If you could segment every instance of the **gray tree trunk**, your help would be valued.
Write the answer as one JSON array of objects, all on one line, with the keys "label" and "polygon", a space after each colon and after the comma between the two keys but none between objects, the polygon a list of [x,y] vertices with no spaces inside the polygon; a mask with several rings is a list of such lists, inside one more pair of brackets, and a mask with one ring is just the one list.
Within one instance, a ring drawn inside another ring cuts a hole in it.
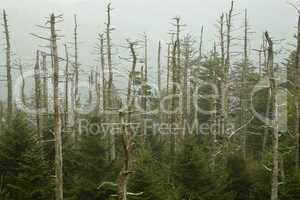
[{"label": "gray tree trunk", "polygon": [[59,61],[58,56],[57,41],[56,28],[55,30],[56,20],[54,15],[53,13],[50,17],[51,33],[51,47],[53,55],[52,54],[53,60],[53,94],[53,98],[54,120],[54,125],[55,147],[55,174],[56,196],[56,200],[63,200],[63,167],[62,146],[61,124],[60,116],[59,103]]},{"label": "gray tree trunk", "polygon": [[275,78],[274,73],[274,69],[273,64],[274,60],[273,55],[273,42],[271,38],[268,33],[267,31],[265,34],[268,44],[268,56],[267,65],[269,82],[271,99],[272,124],[273,138],[273,161],[272,178],[271,199],[272,200],[278,200],[278,186],[279,164],[279,150],[278,152],[279,145],[278,120],[278,116],[277,93],[277,87]]},{"label": "gray tree trunk", "polygon": [[3,10],[4,29],[6,44],[6,49],[5,47],[6,55],[6,61],[7,79],[7,119],[9,126],[12,119],[13,105],[13,99],[12,88],[12,84],[11,65],[11,50],[10,37],[8,27],[8,22],[6,12],[7,11]]}]

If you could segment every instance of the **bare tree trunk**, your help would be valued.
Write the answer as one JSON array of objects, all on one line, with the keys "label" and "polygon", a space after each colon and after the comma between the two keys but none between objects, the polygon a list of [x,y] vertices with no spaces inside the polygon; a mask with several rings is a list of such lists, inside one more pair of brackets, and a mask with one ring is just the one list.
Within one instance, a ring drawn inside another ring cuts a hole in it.
[{"label": "bare tree trunk", "polygon": [[4,112],[4,108],[3,103],[4,102],[0,101],[0,135],[2,135],[4,130],[3,124]]},{"label": "bare tree trunk", "polygon": [[232,19],[234,3],[232,0],[231,5],[231,7],[228,14],[226,16],[226,20],[227,32],[226,37],[227,35],[226,43],[227,41],[226,50],[225,68],[224,89],[224,110],[223,121],[224,133],[226,133],[226,126],[228,118],[228,94],[228,79],[231,62],[230,60],[231,58],[231,35],[232,23]]},{"label": "bare tree trunk", "polygon": [[171,64],[170,60],[171,54],[170,56],[171,50],[171,45],[169,42],[168,46],[167,55],[167,84],[166,88],[167,90],[167,94],[169,94],[169,90],[170,76],[170,72]]},{"label": "bare tree trunk", "polygon": [[157,76],[158,92],[158,99],[159,103],[158,110],[159,114],[158,112],[159,123],[161,123],[161,118],[162,120],[161,113],[160,101],[161,99],[161,42],[159,41],[158,47],[157,68]]},{"label": "bare tree trunk", "polygon": [[56,20],[54,15],[53,13],[50,17],[51,33],[51,47],[53,55],[52,54],[53,60],[53,85],[54,83],[53,92],[53,97],[54,121],[54,125],[55,147],[55,175],[56,195],[56,200],[63,200],[63,168],[62,145],[61,124],[60,116],[59,103],[59,62],[58,58],[57,41],[56,28],[55,30]]},{"label": "bare tree trunk", "polygon": [[129,41],[129,45],[132,57],[132,68],[130,74],[129,73],[128,87],[127,102],[128,106],[127,125],[125,123],[124,117],[124,113],[120,113],[120,119],[122,127],[122,143],[124,154],[123,166],[118,178],[118,200],[126,200],[127,198],[127,184],[129,176],[132,173],[130,169],[131,167],[131,159],[132,161],[131,148],[132,144],[131,143],[131,137],[132,135],[131,130],[128,125],[131,123],[131,117],[132,109],[134,105],[135,98],[133,94],[132,88],[132,84],[134,80],[134,73],[136,69],[136,65],[137,59],[134,47],[136,43],[130,42]]},{"label": "bare tree trunk", "polygon": [[[111,43],[111,36],[110,34],[112,29],[111,26],[111,4],[110,2],[107,6],[107,14],[106,33],[107,51],[107,61],[109,74],[108,79],[107,98],[107,109],[112,110],[112,95],[113,77],[112,56]],[[110,139],[111,147],[111,160],[115,160],[116,156],[115,137],[114,135],[111,135]]]},{"label": "bare tree trunk", "polygon": [[88,101],[90,105],[92,102],[92,71],[91,73],[88,78],[89,78],[89,89],[88,93],[89,93],[88,97]]},{"label": "bare tree trunk", "polygon": [[[127,184],[130,173],[130,164],[131,160],[130,145],[131,147],[130,140],[130,134],[128,131],[127,126],[124,119],[124,113],[120,113],[121,128],[122,134],[122,145],[124,153],[123,167],[122,168],[118,178],[117,185],[117,191],[118,189],[117,196],[118,194],[117,199],[120,200],[126,200],[127,198]],[[130,112],[130,110],[127,111]]]},{"label": "bare tree trunk", "polygon": [[203,40],[204,26],[202,26],[201,29],[200,41],[199,50],[199,65],[202,59],[202,54],[203,44]]},{"label": "bare tree trunk", "polygon": [[279,145],[278,120],[278,113],[277,96],[276,98],[277,92],[277,87],[274,74],[273,61],[274,63],[273,52],[273,42],[268,33],[267,31],[265,34],[268,44],[268,60],[267,64],[270,89],[271,99],[272,120],[273,138],[273,162],[272,179],[271,200],[278,200],[278,179],[279,171],[278,167],[279,159],[279,154],[278,149]]},{"label": "bare tree trunk", "polygon": [[8,23],[7,16],[5,10],[3,10],[4,29],[6,44],[6,49],[5,47],[6,53],[6,61],[7,79],[7,119],[9,126],[12,119],[13,105],[12,88],[12,84],[11,65],[11,52],[10,37],[8,27]]},{"label": "bare tree trunk", "polygon": [[[263,45],[262,43],[263,55],[264,60],[263,62],[264,70],[266,73],[266,75],[268,71],[267,60],[267,49],[266,45],[267,45],[266,39],[264,33],[263,35]],[[263,134],[262,151],[264,153],[266,149],[268,137],[269,135],[269,127],[265,127],[264,134]],[[268,95],[266,110],[266,114],[268,121],[270,117],[270,109],[271,99],[270,88],[267,89]]]},{"label": "bare tree trunk", "polygon": [[[176,47],[176,51],[177,55],[175,56],[176,58],[176,62],[174,63],[173,61],[173,64],[176,64],[176,66],[172,66],[176,68],[175,69],[174,83],[178,84],[179,87],[180,85],[179,91],[175,85],[175,88],[176,92],[173,94],[177,94],[178,95],[178,99],[177,103],[174,104],[177,106],[182,106],[180,105],[182,94],[181,75],[181,70],[182,72],[181,65],[181,50],[180,31],[181,33],[180,26],[181,28],[180,22],[180,18],[176,17],[177,18],[174,18],[176,22],[175,27],[176,25],[176,42],[177,44],[173,46]],[[184,134],[182,126],[183,126],[183,117],[182,108],[181,111],[176,111],[175,119],[175,123],[179,126],[178,127],[176,130],[177,134],[180,136],[179,139]]]},{"label": "bare tree trunk", "polygon": [[[244,61],[242,71],[242,86],[240,99],[241,103],[241,128],[247,121],[247,103],[248,99],[247,94],[247,82],[248,64],[248,29],[247,14],[247,10],[245,10],[244,35]],[[247,154],[247,127],[243,127],[241,131],[242,135],[242,154],[244,159],[246,159]]]},{"label": "bare tree trunk", "polygon": [[64,128],[67,132],[68,128],[69,112],[69,58],[67,45],[65,43],[65,54],[66,58],[65,73],[65,97],[64,114]]},{"label": "bare tree trunk", "polygon": [[174,44],[172,51],[172,96],[173,94],[171,105],[171,112],[172,110],[171,119],[171,130],[170,153],[172,158],[175,154],[176,148],[176,114],[177,114],[175,110],[178,102],[176,101],[177,89],[176,81],[177,77],[176,66],[177,66],[176,62],[176,58],[177,40]]},{"label": "bare tree trunk", "polygon": [[159,97],[161,94],[161,44],[160,40],[158,46],[158,50],[157,65],[157,76],[158,92]]},{"label": "bare tree trunk", "polygon": [[21,93],[21,97],[23,106],[26,106],[26,102],[25,91],[25,81],[24,76],[22,63],[19,63],[19,67],[20,73],[22,80]]},{"label": "bare tree trunk", "polygon": [[42,62],[43,78],[43,107],[45,110],[44,116],[45,116],[44,122],[47,124],[48,118],[48,73],[46,59],[46,54],[44,53],[42,53]]},{"label": "bare tree trunk", "polygon": [[[212,152],[211,159],[211,172],[214,173],[215,171],[216,161],[216,157],[217,151],[216,153],[217,135],[217,99],[218,98],[214,97],[212,99],[212,110],[214,111],[211,115],[211,120],[212,138],[212,144],[211,142],[212,147],[211,154]],[[217,85],[217,77],[218,79],[217,69],[214,69],[214,84]],[[217,60],[217,55],[216,44],[214,44],[214,48],[213,53],[214,60]]]},{"label": "bare tree trunk", "polygon": [[297,47],[295,63],[296,64],[295,77],[295,91],[294,95],[295,113],[296,114],[295,118],[295,122],[296,146],[296,152],[295,156],[296,170],[297,174],[299,171],[299,153],[300,149],[299,140],[300,136],[299,129],[299,122],[300,118],[299,109],[299,91],[300,83],[299,79],[300,71],[300,16],[298,16],[298,23],[297,42]]},{"label": "bare tree trunk", "polygon": [[225,90],[226,90],[225,85],[226,78],[225,73],[225,48],[224,29],[224,14],[222,14],[220,18],[220,37],[221,55],[221,61],[220,68],[221,66],[220,73],[220,96],[220,116],[219,122],[220,120],[220,124],[218,128],[220,135],[224,136],[225,134],[225,125],[224,121],[226,109]]},{"label": "bare tree trunk", "polygon": [[142,144],[144,144],[146,137],[146,133],[147,135],[144,124],[145,126],[146,112],[146,107],[145,103],[146,93],[146,83],[144,75],[145,75],[144,71],[144,67],[142,65],[141,70],[141,79],[142,83],[141,86],[141,90],[142,100],[141,98],[143,111],[142,115],[143,117],[142,116],[141,129],[141,135],[142,133],[141,140]]},{"label": "bare tree trunk", "polygon": [[147,83],[148,79],[148,39],[146,33],[144,35],[144,60],[145,70],[144,68],[145,75],[144,75],[146,83]]},{"label": "bare tree trunk", "polygon": [[39,138],[43,138],[41,129],[40,116],[41,98],[41,89],[40,72],[40,68],[39,63],[40,65],[39,56],[39,51],[36,51],[36,63],[34,68],[35,80],[35,98],[36,114],[37,132]]},{"label": "bare tree trunk", "polygon": [[[184,39],[183,50],[184,61],[184,65],[182,71],[183,80],[182,97],[183,99],[182,104],[183,119],[186,120],[187,120],[188,116],[188,70],[190,62],[190,53],[191,46],[190,35],[186,35]],[[185,132],[187,131],[187,127],[184,123],[184,130]]]},{"label": "bare tree trunk", "polygon": [[101,66],[102,82],[102,99],[103,103],[102,108],[104,112],[106,109],[106,91],[105,74],[105,64],[104,47],[104,41],[103,34],[98,35],[100,36],[100,52]]},{"label": "bare tree trunk", "polygon": [[[111,96],[112,91],[113,77],[112,60],[111,43],[111,35],[110,37],[111,29],[111,4],[109,3],[107,7],[107,15],[106,32],[107,52],[107,61],[109,74],[108,81],[108,108],[111,109],[112,105],[112,94]],[[115,155],[111,155],[114,157],[115,157]]]},{"label": "bare tree trunk", "polygon": [[78,110],[80,105],[79,88],[79,72],[78,53],[78,37],[77,28],[78,30],[77,18],[75,14],[74,17],[74,38],[75,62],[75,75],[75,86],[74,84],[75,90],[75,95],[74,93],[75,101],[74,123],[73,132],[73,137],[75,144],[78,138],[78,131],[79,117]]}]

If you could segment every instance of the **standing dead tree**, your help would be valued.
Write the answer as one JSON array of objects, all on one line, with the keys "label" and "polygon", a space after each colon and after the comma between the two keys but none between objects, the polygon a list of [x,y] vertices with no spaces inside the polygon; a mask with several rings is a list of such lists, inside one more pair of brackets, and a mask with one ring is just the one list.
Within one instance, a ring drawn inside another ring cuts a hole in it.
[{"label": "standing dead tree", "polygon": [[19,70],[21,77],[22,81],[21,92],[21,100],[23,105],[25,106],[26,104],[25,89],[25,80],[23,70],[23,66],[21,62],[22,61],[19,61],[18,66],[19,66]]},{"label": "standing dead tree", "polygon": [[132,64],[131,69],[129,73],[127,96],[126,102],[127,104],[127,109],[121,110],[119,112],[120,126],[122,147],[124,156],[121,170],[118,176],[116,183],[108,182],[104,182],[97,188],[100,189],[105,185],[113,186],[117,188],[117,194],[115,195],[118,200],[127,200],[127,196],[138,196],[144,193],[136,193],[128,192],[127,189],[128,181],[130,176],[133,172],[132,169],[133,155],[132,151],[133,141],[133,131],[130,127],[132,119],[131,118],[135,101],[135,94],[133,94],[133,83],[134,83],[137,61],[137,57],[135,49],[137,42],[132,42],[127,40],[129,47],[132,59],[131,60]]},{"label": "standing dead tree", "polygon": [[12,70],[11,63],[11,50],[10,37],[9,33],[7,15],[5,9],[4,11],[3,9],[4,30],[6,43],[6,49],[5,47],[6,55],[6,61],[7,79],[7,120],[9,125],[12,117],[13,108],[12,85],[12,81],[11,68]]},{"label": "standing dead tree", "polygon": [[127,103],[128,107],[127,120],[127,124],[125,124],[124,115],[124,113],[120,113],[121,128],[122,132],[122,143],[124,154],[123,166],[120,173],[119,174],[117,185],[118,185],[118,190],[117,194],[118,196],[118,200],[126,200],[127,198],[127,184],[130,174],[132,174],[131,168],[132,160],[132,155],[131,151],[132,145],[132,135],[133,135],[130,128],[131,120],[131,112],[132,114],[135,99],[135,95],[134,95],[132,90],[133,84],[135,77],[135,72],[136,68],[137,58],[135,50],[136,42],[132,42],[128,41],[131,54],[132,58],[132,67],[129,76],[128,84]]},{"label": "standing dead tree", "polygon": [[74,123],[73,132],[74,142],[78,141],[77,140],[78,128],[78,123],[79,117],[78,110],[80,105],[79,88],[79,72],[78,53],[78,30],[77,17],[75,14],[74,16],[74,56],[75,61],[74,66],[74,85],[75,93],[74,91],[75,108],[73,108],[74,112]]},{"label": "standing dead tree", "polygon": [[159,97],[161,94],[161,43],[159,40],[158,49],[157,64],[157,81],[158,87],[157,85],[158,93]]},{"label": "standing dead tree", "polygon": [[105,63],[104,46],[104,39],[103,34],[101,34],[99,35],[100,39],[100,54],[101,66],[102,82],[102,104],[103,102],[102,108],[104,112],[106,109],[106,98],[107,100],[106,93],[106,86],[105,69]]},{"label": "standing dead tree", "polygon": [[[215,171],[216,161],[217,151],[216,153],[217,141],[217,123],[218,125],[217,118],[217,97],[215,94],[211,99],[212,112],[210,120],[211,125],[212,129],[211,136],[212,134],[211,143],[211,172],[214,173]],[[215,68],[213,72],[213,84],[216,85],[217,85],[217,77],[218,79],[217,69]],[[213,53],[213,58],[215,62],[218,58],[217,57],[217,52],[216,45],[214,42]]]},{"label": "standing dead tree", "polygon": [[[220,83],[220,124],[219,131],[220,129],[220,134],[224,136],[226,133],[226,124],[228,116],[228,79],[230,66],[231,50],[231,34],[234,2],[232,1],[231,3],[231,7],[228,14],[226,16],[226,35],[224,28],[225,24],[224,19],[224,15],[223,13],[220,19],[220,38],[221,52],[221,56]],[[225,48],[225,39],[226,41],[226,51]]]},{"label": "standing dead tree", "polygon": [[59,102],[59,64],[58,51],[57,44],[56,23],[56,19],[57,17],[53,14],[52,13],[50,17],[51,43],[51,49],[53,60],[53,98],[54,120],[54,125],[55,147],[55,174],[56,196],[56,200],[63,200],[63,177],[62,146],[61,123],[60,115]]},{"label": "standing dead tree", "polygon": [[[248,66],[249,65],[248,58],[248,32],[249,30],[247,13],[247,9],[245,10],[244,27],[244,55],[242,67],[242,79],[240,99],[241,107],[241,111],[240,116],[241,126],[242,126],[247,123],[247,119],[248,117],[247,113],[248,103],[247,104],[249,97],[247,94],[247,88],[248,82],[247,84]],[[241,129],[242,139],[242,150],[243,158],[246,159],[247,147],[247,128],[246,126]]]},{"label": "standing dead tree", "polygon": [[0,135],[2,135],[4,130],[3,124],[4,112],[4,108],[3,103],[4,102],[0,101]]},{"label": "standing dead tree", "polygon": [[178,92],[177,93],[178,88],[177,90],[178,85],[176,85],[177,75],[178,74],[177,71],[176,57],[177,41],[175,41],[172,51],[172,92],[171,107],[172,114],[171,115],[171,133],[170,138],[171,136],[170,147],[170,153],[172,157],[175,155],[176,147],[176,132],[175,134],[176,126],[176,113],[176,106],[178,106],[178,100],[176,96]]},{"label": "standing dead tree", "polygon": [[64,106],[64,129],[66,130],[68,129],[69,113],[69,58],[67,45],[65,43],[65,55],[66,59],[65,72],[64,77],[65,75],[65,96],[64,101],[65,99]]},{"label": "standing dead tree", "polygon": [[171,124],[175,125],[176,123],[177,128],[173,127],[172,129],[173,133],[174,131],[177,132],[173,134],[177,134],[181,137],[184,133],[184,129],[182,128],[183,124],[183,120],[182,109],[177,109],[181,106],[180,104],[182,98],[181,71],[182,71],[181,66],[181,42],[180,38],[181,28],[180,19],[179,17],[175,17],[174,19],[176,23],[172,25],[176,26],[176,45],[174,44],[173,48],[173,52],[176,55],[172,55],[172,69],[173,67],[172,74],[173,72],[172,79],[173,88],[172,93],[173,96],[172,101],[174,101],[172,104],[172,112],[176,112],[172,120]]},{"label": "standing dead tree", "polygon": [[47,60],[47,55],[43,52],[41,53],[42,59],[42,64],[43,80],[43,93],[42,91],[43,99],[43,108],[45,109],[44,118],[44,122],[46,126],[48,119],[48,77]]},{"label": "standing dead tree", "polygon": [[269,32],[265,32],[265,36],[268,44],[268,50],[267,69],[267,73],[269,80],[270,93],[271,103],[272,121],[271,126],[272,124],[273,140],[273,161],[272,178],[271,199],[272,200],[278,200],[278,179],[279,171],[278,167],[279,167],[279,132],[278,121],[279,123],[278,117],[277,92],[277,88],[276,81],[274,73],[274,57],[273,46],[273,42],[271,38],[268,33]]},{"label": "standing dead tree", "polygon": [[158,114],[159,124],[161,120],[162,119],[161,110],[161,104],[160,106],[161,100],[161,94],[162,96],[161,91],[161,41],[159,41],[158,46],[157,64],[157,81],[158,103],[159,101],[158,108]]},{"label": "standing dead tree", "polygon": [[41,85],[40,68],[40,62],[39,55],[40,57],[40,53],[37,49],[36,54],[36,61],[34,69],[35,90],[35,94],[36,118],[37,129],[37,133],[39,137],[39,138],[43,138],[42,134],[41,121],[41,117],[40,119],[41,113],[40,114],[41,108]]},{"label": "standing dead tree", "polygon": [[[108,101],[108,108],[111,109],[112,105],[112,94],[113,76],[112,58],[111,41],[111,29],[112,31],[111,24],[111,5],[110,2],[107,6],[107,14],[106,31],[106,42],[107,42],[106,46],[107,50],[107,62],[109,75],[108,78],[108,97],[107,95]],[[113,157],[115,157],[114,155]]]},{"label": "standing dead tree", "polygon": [[171,50],[171,43],[168,43],[167,46],[168,46],[167,51],[167,82],[166,80],[167,84],[166,86],[167,94],[169,94],[170,77],[170,71],[171,65],[170,67],[171,63],[170,60],[171,54],[170,56]]},{"label": "standing dead tree", "polygon": [[201,29],[200,41],[199,46],[199,63],[200,65],[203,55],[202,56],[203,51],[203,42],[204,30],[204,26],[202,26]]},{"label": "standing dead tree", "polygon": [[[107,13],[106,32],[106,37],[107,59],[108,73],[108,78],[107,97],[107,109],[112,110],[112,98],[113,80],[113,74],[112,57],[111,38],[111,30],[112,32],[111,23],[111,13],[112,7],[111,9],[111,4],[110,2],[107,6]],[[111,136],[110,140],[111,146],[111,160],[115,160],[116,156],[116,153],[115,140],[114,136]]]},{"label": "standing dead tree", "polygon": [[[188,111],[190,111],[190,106],[194,103],[193,100],[189,101],[189,102],[193,102],[191,105],[188,105],[188,97],[192,95],[188,95],[189,90],[188,85],[189,75],[188,73],[190,69],[192,55],[193,53],[192,42],[193,44],[192,38],[190,34],[187,34],[184,38],[182,46],[183,46],[183,60],[184,60],[183,64],[182,73],[183,80],[182,96],[183,100],[182,101],[182,105],[183,119],[187,121],[188,117]],[[186,125],[184,130],[185,132],[188,130],[187,127]],[[193,98],[193,97],[194,96],[190,97]]]},{"label": "standing dead tree", "polygon": [[298,17],[297,36],[296,57],[295,58],[295,75],[294,79],[295,83],[294,98],[295,116],[295,123],[294,121],[295,127],[294,129],[296,137],[295,144],[296,142],[295,164],[296,171],[298,174],[299,170],[299,158],[300,144],[299,122],[300,118],[299,107],[299,96],[300,82],[299,78],[300,72],[300,12],[297,8],[298,13]]}]

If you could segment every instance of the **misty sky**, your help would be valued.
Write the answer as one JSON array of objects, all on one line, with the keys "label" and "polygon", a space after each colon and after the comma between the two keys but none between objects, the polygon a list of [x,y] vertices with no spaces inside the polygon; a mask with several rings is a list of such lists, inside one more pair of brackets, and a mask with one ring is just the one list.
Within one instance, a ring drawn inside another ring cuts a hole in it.
[{"label": "misty sky", "polygon": [[[185,25],[183,33],[190,33],[194,35],[195,39],[199,38],[201,26],[205,25],[204,46],[205,50],[209,51],[212,46],[213,42],[217,37],[217,30],[216,23],[222,12],[226,12],[230,5],[230,0],[112,0],[112,6],[114,9],[112,13],[112,24],[115,29],[112,35],[113,42],[115,45],[114,52],[126,51],[116,46],[126,44],[125,39],[129,38],[133,40],[141,38],[141,33],[146,32],[149,38],[150,47],[149,51],[150,63],[154,64],[156,57],[156,51],[158,40],[161,40],[163,44],[163,52],[167,51],[165,44],[169,39],[168,33],[171,29],[172,18],[179,15]],[[62,30],[61,34],[65,37],[61,40],[61,44],[72,41],[73,33],[73,15],[77,14],[79,29],[79,59],[84,69],[95,65],[97,56],[94,50],[97,34],[104,30],[104,23],[106,18],[105,7],[108,1],[104,0],[0,0],[0,9],[5,8],[8,15],[12,41],[12,49],[14,54],[14,58],[21,58],[28,64],[27,68],[31,68],[35,52],[39,45],[45,45],[46,43],[30,35],[30,33],[36,33],[41,35],[48,36],[47,32],[36,27],[36,25],[41,25],[45,22],[45,18],[52,12],[64,15],[64,21],[58,27]],[[254,33],[251,36],[251,48],[257,48],[263,31],[268,30],[275,39],[287,39],[284,44],[295,41],[292,38],[296,31],[295,27],[297,23],[297,12],[284,0],[236,0],[235,12],[241,12],[241,15],[236,17],[234,22],[236,27],[242,26],[242,15],[246,7],[248,9],[249,21],[251,28]],[[118,68],[123,68],[119,60],[115,59],[115,64],[119,64]],[[3,36],[1,36],[0,42],[2,48],[4,44]],[[64,53],[60,48],[59,52],[63,57]],[[71,45],[69,52],[73,51]],[[2,58],[4,52],[0,52]],[[4,61],[1,58],[0,65]],[[242,30],[235,33],[239,34]]]}]

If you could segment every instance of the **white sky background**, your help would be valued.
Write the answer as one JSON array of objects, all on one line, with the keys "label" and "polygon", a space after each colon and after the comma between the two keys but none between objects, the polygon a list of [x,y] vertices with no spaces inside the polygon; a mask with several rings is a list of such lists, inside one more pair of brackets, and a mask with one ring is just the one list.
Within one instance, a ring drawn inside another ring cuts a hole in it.
[{"label": "white sky background", "polygon": [[[125,39],[129,38],[133,40],[141,38],[141,33],[146,32],[149,38],[149,53],[151,68],[155,71],[156,54],[158,41],[162,39],[163,45],[163,55],[166,56],[166,48],[165,44],[169,39],[168,33],[171,28],[172,17],[180,16],[183,23],[187,25],[184,29],[183,33],[192,33],[197,41],[200,34],[201,26],[205,25],[204,40],[204,50],[209,51],[217,37],[217,30],[216,23],[222,12],[227,12],[230,5],[230,0],[112,0],[112,24],[115,29],[112,35],[112,40],[115,45],[114,52],[121,51],[126,55],[127,51],[116,46],[126,44]],[[12,48],[14,54],[14,58],[22,58],[28,65],[26,69],[33,67],[35,51],[41,45],[46,45],[44,41],[35,38],[29,33],[36,33],[41,35],[48,36],[47,31],[40,30],[36,25],[40,25],[44,23],[45,19],[51,12],[64,15],[64,21],[58,27],[62,32],[65,37],[61,40],[61,44],[72,41],[73,39],[73,15],[77,14],[79,45],[79,59],[82,64],[82,68],[88,71],[89,66],[96,66],[95,60],[97,55],[93,55],[97,34],[105,29],[104,23],[106,18],[105,7],[108,1],[104,0],[0,0],[0,9],[5,8],[7,12],[10,27]],[[296,32],[295,26],[297,25],[297,12],[284,0],[236,0],[235,11],[242,12],[246,7],[248,10],[249,22],[254,32],[256,32],[252,35],[251,48],[257,48],[261,38],[263,31],[268,30],[275,39],[287,39],[282,44],[288,46],[287,42],[294,42],[293,36]],[[240,27],[242,24],[243,13],[236,17],[234,22],[236,27]],[[119,60],[115,58],[115,63],[118,64],[118,68],[126,71],[129,64],[121,65]],[[0,40],[1,50],[4,46],[3,34],[0,32]],[[64,57],[64,50],[60,48],[59,53]],[[300,0],[291,0],[291,2],[300,3]],[[5,75],[4,71],[0,70],[1,74]],[[4,53],[0,51],[1,57],[2,58]],[[69,51],[71,54],[73,50],[71,47]],[[242,30],[234,34],[242,33]],[[4,64],[1,58],[0,64]],[[162,64],[166,64],[165,59]]]}]

